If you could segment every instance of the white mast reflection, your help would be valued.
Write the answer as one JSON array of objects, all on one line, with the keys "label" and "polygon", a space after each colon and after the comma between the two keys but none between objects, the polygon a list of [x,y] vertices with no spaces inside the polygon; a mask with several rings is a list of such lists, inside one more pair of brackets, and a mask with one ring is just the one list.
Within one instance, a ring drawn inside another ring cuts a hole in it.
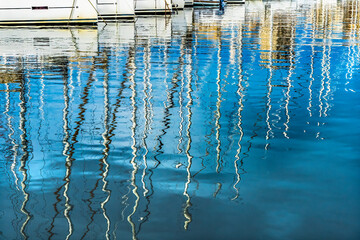
[{"label": "white mast reflection", "polygon": [[108,201],[109,201],[111,194],[110,190],[106,189],[108,182],[106,179],[108,175],[109,169],[109,165],[107,161],[109,154],[111,140],[109,136],[109,114],[110,110],[109,103],[109,97],[108,72],[106,72],[104,78],[103,84],[104,92],[104,133],[102,134],[104,150],[103,151],[103,158],[101,159],[101,163],[106,167],[102,166],[103,171],[101,175],[102,175],[102,179],[103,183],[102,190],[107,196],[103,202],[101,202],[101,207],[107,226],[107,228],[105,234],[105,238],[108,240],[109,238],[110,224],[110,220],[106,213],[106,209],[105,206]]},{"label": "white mast reflection", "polygon": [[[132,121],[131,132],[131,136],[133,143],[131,147],[133,156],[130,162],[133,168],[133,170],[131,174],[131,185],[133,188],[132,192],[134,195],[136,199],[134,204],[133,211],[128,215],[127,220],[129,223],[131,227],[132,231],[132,238],[133,240],[137,239],[136,237],[136,233],[135,224],[133,221],[132,217],[135,213],[137,209],[139,203],[140,197],[137,191],[138,190],[138,186],[136,184],[136,175],[139,167],[136,161],[138,150],[137,144],[136,141],[136,126],[137,128],[136,115],[137,108],[136,103],[136,84],[134,74],[135,71],[133,70],[131,75],[130,78],[131,86],[130,86],[132,93],[131,98],[132,114],[131,123]],[[134,65],[134,61],[131,56],[133,65]],[[134,70],[134,66],[133,67]]]},{"label": "white mast reflection", "polygon": [[268,150],[269,146],[270,143],[268,142],[273,133],[272,131],[272,127],[270,123],[270,113],[272,108],[271,99],[272,87],[273,67],[273,26],[273,12],[274,11],[270,10],[270,40],[269,65],[269,75],[267,87],[268,88],[267,95],[267,104],[266,121],[267,125],[266,140],[265,150]]},{"label": "white mast reflection", "polygon": [[13,137],[15,131],[12,125],[12,119],[13,117],[9,115],[10,107],[10,92],[9,83],[7,83],[5,84],[6,88],[6,94],[5,98],[6,102],[4,114],[7,118],[7,125],[10,131],[8,135],[8,137],[10,141],[12,146],[11,150],[13,153],[12,160],[13,158],[12,163],[10,167],[10,169],[14,177],[15,181],[14,180],[14,185],[17,190],[19,190],[18,185],[18,181],[19,179],[15,170],[17,163],[17,161],[18,145]]},{"label": "white mast reflection", "polygon": [[[327,79],[326,84],[326,91],[324,95],[325,105],[324,111],[323,113],[324,117],[327,117],[327,113],[330,107],[329,100],[329,95],[331,91],[331,78],[330,74],[331,60],[331,47],[332,43],[331,36],[332,38],[333,21],[334,17],[333,14],[328,18],[331,23],[331,26],[329,26],[328,36],[326,36],[326,41],[328,45],[327,50],[326,56],[326,60],[324,65],[325,69],[324,68],[326,79]],[[329,10],[328,11],[330,15],[333,12]],[[326,48],[326,44],[324,47]]]},{"label": "white mast reflection", "polygon": [[242,46],[243,48],[242,40],[243,36],[242,35],[242,26],[240,26],[239,29],[239,34],[237,46],[238,46],[238,77],[239,75],[238,82],[238,88],[237,93],[239,97],[238,105],[239,105],[237,114],[238,116],[238,121],[237,126],[239,130],[240,133],[238,143],[238,148],[236,152],[234,164],[235,172],[236,176],[236,180],[233,186],[234,189],[236,193],[234,197],[230,200],[236,200],[239,196],[239,190],[237,186],[241,179],[241,177],[239,171],[239,164],[240,156],[239,156],[242,150],[242,146],[241,144],[244,134],[242,124],[242,113],[244,106],[243,102],[244,98],[244,92],[245,90],[243,86],[243,78],[242,63],[243,65],[242,58]]},{"label": "white mast reflection", "polygon": [[220,130],[221,126],[219,122],[221,117],[221,112],[220,110],[222,101],[222,97],[220,84],[221,80],[221,54],[220,56],[221,48],[221,39],[219,39],[219,41],[217,55],[218,64],[217,69],[217,79],[216,83],[217,87],[217,93],[218,93],[216,105],[216,118],[215,122],[216,130],[216,138],[218,145],[217,143],[216,152],[217,152],[216,159],[216,172],[218,173],[221,171],[220,160],[221,147],[220,134]]},{"label": "white mast reflection", "polygon": [[[188,189],[191,182],[191,169],[193,156],[190,153],[191,146],[192,140],[190,132],[190,130],[192,123],[192,112],[191,107],[193,103],[192,95],[191,94],[193,90],[191,85],[192,85],[191,81],[192,79],[190,74],[188,74],[187,80],[188,78],[187,89],[188,89],[187,94],[188,101],[186,105],[187,112],[188,112],[187,116],[188,122],[186,129],[186,135],[188,139],[185,151],[185,153],[187,157],[187,165],[186,169],[187,173],[187,181],[186,181],[184,190],[183,195],[187,198],[185,206],[183,212],[184,216],[186,219],[184,223],[184,229],[187,230],[189,225],[192,220],[192,216],[189,212],[189,208],[191,207],[191,199],[189,194],[188,193]],[[188,55],[187,57],[189,58],[192,56]]]},{"label": "white mast reflection", "polygon": [[282,134],[288,139],[289,139],[288,133],[290,120],[289,109],[290,97],[291,99],[290,93],[292,86],[292,82],[291,78],[293,73],[295,61],[294,51],[294,45],[295,39],[294,41],[295,35],[295,29],[293,20],[292,18],[290,22],[291,26],[290,49],[289,51],[290,53],[290,60],[289,58],[290,63],[288,75],[286,79],[287,87],[286,96],[285,103],[286,101],[285,108],[286,122],[284,123],[285,129]]},{"label": "white mast reflection", "polygon": [[[71,235],[72,233],[72,224],[71,220],[69,216],[69,211],[71,210],[71,206],[69,203],[69,198],[67,193],[70,181],[69,182],[68,176],[70,176],[72,163],[70,153],[69,155],[70,146],[69,121],[68,123],[69,107],[69,103],[71,98],[72,100],[72,95],[69,96],[69,90],[68,85],[67,78],[64,78],[64,86],[63,91],[64,97],[63,120],[63,133],[64,131],[63,146],[64,144],[63,154],[65,157],[65,163],[66,169],[64,189],[63,195],[65,199],[65,206],[64,215],[68,223],[69,231],[68,235],[66,237],[67,240]],[[72,82],[72,74],[73,70],[70,66],[70,85]]]},{"label": "white mast reflection", "polygon": [[[19,128],[22,132],[20,136],[23,154],[22,155],[20,161],[19,171],[22,173],[23,177],[20,184],[21,186],[21,190],[24,196],[24,200],[21,206],[21,211],[26,217],[26,218],[21,227],[20,231],[24,238],[24,239],[28,239],[29,237],[25,232],[26,227],[31,218],[32,217],[30,213],[26,208],[26,206],[29,200],[29,194],[26,190],[27,186],[26,183],[28,179],[28,174],[26,166],[27,162],[29,159],[29,147],[28,134],[26,128],[26,122],[27,106],[26,106],[29,96],[25,96],[30,94],[30,90],[25,87],[29,84],[26,83],[26,79],[22,78],[20,87],[20,101],[19,105],[20,109],[19,118],[20,116]],[[26,90],[28,92],[26,95]]]},{"label": "white mast reflection", "polygon": [[[144,95],[143,101],[144,111],[144,115],[145,125],[143,133],[142,144],[145,148],[145,152],[143,156],[144,167],[142,176],[141,180],[143,185],[143,189],[144,191],[143,194],[145,198],[146,196],[149,191],[146,186],[145,180],[146,172],[148,167],[147,160],[147,156],[149,152],[146,141],[150,128],[152,110],[151,101],[151,95],[150,76],[151,72],[149,67],[150,65],[150,61],[151,55],[148,47],[147,46],[144,50],[144,62],[145,68],[143,80],[144,90],[143,89]],[[148,39],[148,45],[150,45],[150,39]]]},{"label": "white mast reflection", "polygon": [[315,48],[315,37],[316,29],[315,25],[316,23],[316,7],[312,12],[312,19],[311,23],[312,29],[312,34],[311,53],[311,62],[310,66],[311,70],[310,75],[310,80],[308,88],[309,90],[309,104],[307,108],[310,117],[312,117],[312,94],[313,96],[312,90],[312,86],[315,79],[314,78],[314,66]]}]

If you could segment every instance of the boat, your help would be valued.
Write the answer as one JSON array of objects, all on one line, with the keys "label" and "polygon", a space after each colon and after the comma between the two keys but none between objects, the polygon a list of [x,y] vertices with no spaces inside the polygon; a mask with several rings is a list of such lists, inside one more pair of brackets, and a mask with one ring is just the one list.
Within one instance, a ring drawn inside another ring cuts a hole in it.
[{"label": "boat", "polygon": [[180,10],[184,9],[185,5],[185,0],[172,0],[172,9],[179,10]]},{"label": "boat", "polygon": [[134,0],[97,0],[96,2],[99,15],[99,20],[106,19],[133,19],[135,15],[134,2]]},{"label": "boat", "polygon": [[135,14],[138,15],[154,15],[167,14],[171,14],[172,12],[172,5],[171,0],[135,0]]},{"label": "boat", "polygon": [[36,24],[82,24],[97,23],[97,17],[96,0],[64,0],[60,1],[48,0],[13,0],[11,1],[0,1],[0,25],[13,25]]}]

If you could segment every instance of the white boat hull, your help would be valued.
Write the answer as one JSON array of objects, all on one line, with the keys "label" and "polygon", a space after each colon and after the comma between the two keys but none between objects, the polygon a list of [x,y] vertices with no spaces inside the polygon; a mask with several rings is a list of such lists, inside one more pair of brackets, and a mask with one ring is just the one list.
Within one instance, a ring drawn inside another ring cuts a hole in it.
[{"label": "white boat hull", "polygon": [[58,24],[77,23],[75,24],[93,23],[97,23],[97,13],[95,0],[76,0],[75,2],[72,0],[64,0],[60,1],[56,0],[13,0],[9,1],[0,1],[0,25],[38,24]]},{"label": "white boat hull", "polygon": [[143,15],[147,14],[152,15],[152,14],[156,15],[157,14],[170,14],[172,11],[172,5],[171,0],[135,0],[135,14],[139,15]]},{"label": "white boat hull", "polygon": [[99,20],[104,19],[130,19],[134,18],[135,14],[134,4],[134,0],[97,0],[97,7],[100,17],[99,15]]}]

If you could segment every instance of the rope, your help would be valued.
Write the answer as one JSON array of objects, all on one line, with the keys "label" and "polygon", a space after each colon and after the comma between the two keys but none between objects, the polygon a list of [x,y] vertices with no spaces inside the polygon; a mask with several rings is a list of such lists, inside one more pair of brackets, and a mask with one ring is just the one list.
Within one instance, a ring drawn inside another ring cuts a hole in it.
[{"label": "rope", "polygon": [[67,24],[69,25],[71,17],[73,13],[73,9],[75,8],[75,4],[76,0],[73,0],[73,2],[71,10]]},{"label": "rope", "polygon": [[166,9],[168,9],[169,13],[171,13],[170,8],[166,0],[164,0],[165,4],[165,15],[166,13]]}]

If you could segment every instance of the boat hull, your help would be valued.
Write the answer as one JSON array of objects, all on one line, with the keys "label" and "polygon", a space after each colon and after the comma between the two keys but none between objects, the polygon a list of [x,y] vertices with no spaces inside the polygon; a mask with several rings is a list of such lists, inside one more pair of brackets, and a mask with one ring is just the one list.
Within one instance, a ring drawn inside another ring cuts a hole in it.
[{"label": "boat hull", "polygon": [[97,14],[95,0],[77,0],[74,5],[74,0],[64,0],[60,1],[48,0],[15,0],[11,1],[0,1],[0,25],[13,25],[56,24],[92,24],[97,22]]},{"label": "boat hull", "polygon": [[104,19],[132,19],[135,17],[134,0],[97,0],[97,7],[99,14],[99,20]]},{"label": "boat hull", "polygon": [[172,4],[170,0],[135,0],[135,14],[138,15],[156,15],[171,14],[172,12]]}]

